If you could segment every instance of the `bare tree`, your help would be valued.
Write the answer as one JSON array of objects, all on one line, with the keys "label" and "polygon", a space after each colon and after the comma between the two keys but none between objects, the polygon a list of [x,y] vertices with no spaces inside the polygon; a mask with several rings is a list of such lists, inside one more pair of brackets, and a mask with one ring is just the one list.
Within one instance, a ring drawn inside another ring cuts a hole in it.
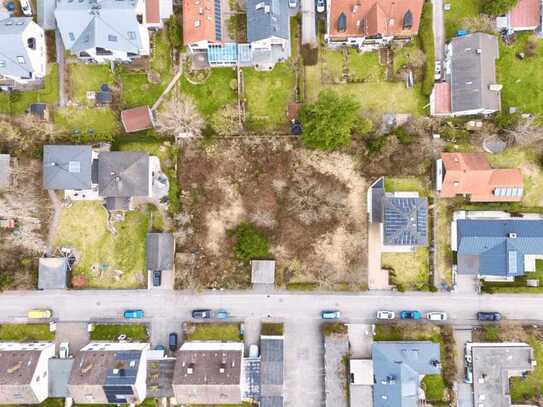
[{"label": "bare tree", "polygon": [[530,117],[519,121],[519,122],[513,129],[509,129],[505,131],[508,143],[512,145],[524,146],[528,146],[533,145],[543,140],[543,127],[539,127],[535,122],[535,118],[532,116]]},{"label": "bare tree", "polygon": [[157,128],[160,133],[166,135],[174,135],[176,138],[181,137],[199,137],[205,124],[202,117],[191,98],[185,95],[177,95],[167,101],[157,113]]},{"label": "bare tree", "polygon": [[485,14],[480,14],[476,16],[467,17],[462,20],[462,26],[466,28],[470,32],[483,32],[491,34],[496,34],[497,30],[495,18],[489,16]]},{"label": "bare tree", "polygon": [[40,119],[34,115],[30,114],[26,114],[23,119],[19,121],[19,125],[22,131],[27,137],[31,137],[35,142],[43,144],[49,142],[54,142],[61,135],[61,131],[58,129],[51,123]]}]

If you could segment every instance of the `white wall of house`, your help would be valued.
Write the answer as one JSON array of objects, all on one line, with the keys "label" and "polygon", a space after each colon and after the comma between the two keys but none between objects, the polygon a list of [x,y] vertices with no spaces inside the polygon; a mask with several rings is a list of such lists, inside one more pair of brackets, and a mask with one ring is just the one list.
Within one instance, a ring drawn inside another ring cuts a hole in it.
[{"label": "white wall of house", "polygon": [[55,356],[55,343],[49,343],[42,351],[40,356],[33,376],[31,380],[31,387],[40,403],[47,399],[49,395],[49,389],[48,385],[49,381],[48,360]]},{"label": "white wall of house", "polygon": [[272,37],[267,38],[262,40],[252,42],[250,46],[254,49],[265,50],[271,50],[272,45],[279,45],[283,47],[285,49],[288,45],[288,40],[284,39],[284,38],[272,36]]}]

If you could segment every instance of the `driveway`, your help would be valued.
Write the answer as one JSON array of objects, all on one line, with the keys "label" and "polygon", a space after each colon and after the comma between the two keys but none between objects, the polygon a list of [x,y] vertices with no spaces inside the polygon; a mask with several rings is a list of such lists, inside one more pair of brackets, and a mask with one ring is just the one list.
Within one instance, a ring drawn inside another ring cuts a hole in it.
[{"label": "driveway", "polygon": [[456,344],[456,363],[458,371],[456,390],[457,388],[458,407],[473,407],[473,400],[472,385],[464,383],[464,374],[465,360],[464,355],[465,343],[472,341],[472,331],[470,327],[469,329],[455,329],[453,333]]},{"label": "driveway", "polygon": [[65,60],[64,58],[65,50],[61,36],[60,31],[56,28],[55,33],[56,60],[58,66],[59,93],[59,102],[58,100],[59,107],[65,107],[66,103],[65,78]]},{"label": "driveway", "polygon": [[389,276],[387,270],[382,269],[381,264],[381,231],[380,224],[374,223],[369,225],[368,230],[368,288],[371,290],[379,290],[390,289],[389,282]]},{"label": "driveway", "polygon": [[468,294],[474,295],[478,294],[479,288],[479,281],[476,275],[470,275],[460,274],[456,273],[456,284],[454,290],[454,294],[463,295],[470,295]]},{"label": "driveway", "polygon": [[433,8],[433,25],[435,48],[435,57],[436,61],[443,61],[444,54],[445,38],[444,25],[444,21],[443,0],[432,0]]},{"label": "driveway", "polygon": [[318,41],[316,31],[316,19],[315,4],[315,0],[301,0],[302,24],[302,44],[310,44],[314,47],[318,46]]},{"label": "driveway", "polygon": [[57,346],[57,352],[58,350],[58,345],[63,342],[68,342],[70,347],[70,354],[76,356],[81,348],[88,344],[90,337],[88,330],[87,323],[85,322],[57,322],[56,327],[56,331],[55,342]]},{"label": "driveway", "polygon": [[348,324],[348,333],[350,348],[350,353],[353,358],[357,358],[362,359],[371,358],[371,351],[373,343],[373,330],[371,324]]}]

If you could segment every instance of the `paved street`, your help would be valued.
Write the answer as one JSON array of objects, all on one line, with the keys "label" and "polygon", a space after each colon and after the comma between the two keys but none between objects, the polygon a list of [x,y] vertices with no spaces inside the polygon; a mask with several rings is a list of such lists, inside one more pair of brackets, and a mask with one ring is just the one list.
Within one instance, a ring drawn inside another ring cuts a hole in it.
[{"label": "paved street", "polygon": [[421,311],[439,310],[448,312],[452,324],[463,326],[475,324],[475,312],[482,310],[500,311],[508,319],[518,319],[532,321],[543,321],[543,296],[523,295],[484,295],[437,293],[414,293],[371,292],[359,294],[312,294],[280,292],[266,295],[244,291],[203,292],[198,294],[185,292],[142,290],[87,290],[75,291],[44,291],[6,292],[0,295],[1,322],[25,322],[27,309],[35,307],[50,308],[54,311],[54,317],[60,321],[119,320],[123,310],[130,308],[141,308],[146,312],[144,321],[151,324],[153,343],[165,343],[168,332],[174,331],[180,332],[181,322],[190,319],[190,310],[194,308],[224,308],[230,312],[234,320],[254,319],[280,321],[285,321],[286,351],[286,377],[288,406],[322,406],[323,373],[322,338],[319,331],[321,309],[339,309],[346,321],[354,323],[372,323],[377,309],[389,309],[395,311],[403,309],[417,309]]}]

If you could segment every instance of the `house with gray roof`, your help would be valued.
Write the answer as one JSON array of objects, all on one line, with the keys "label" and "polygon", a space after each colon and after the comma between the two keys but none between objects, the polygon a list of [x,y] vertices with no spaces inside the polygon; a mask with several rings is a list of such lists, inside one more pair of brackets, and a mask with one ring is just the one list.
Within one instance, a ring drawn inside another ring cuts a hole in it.
[{"label": "house with gray roof", "polygon": [[253,65],[258,69],[272,69],[275,63],[283,61],[289,58],[290,54],[289,10],[288,5],[288,0],[249,0],[247,3],[247,37],[252,51],[253,61]]},{"label": "house with gray roof", "polygon": [[33,21],[31,17],[9,17],[4,19],[0,19],[0,85],[11,86],[18,84],[29,84],[46,77],[47,56],[44,30]]},{"label": "house with gray roof", "polygon": [[91,146],[85,145],[45,145],[43,148],[43,185],[44,189],[53,190],[90,190],[97,180],[93,181],[93,173],[92,169],[94,160],[93,153]]},{"label": "house with gray roof", "polygon": [[462,274],[473,275],[485,280],[494,281],[512,281],[517,277],[523,276],[536,271],[536,260],[543,260],[543,218],[518,218],[503,216],[502,212],[497,212],[495,218],[480,218],[469,213],[459,212],[454,214],[454,219],[451,230],[453,240],[452,249],[457,252],[457,273]]},{"label": "house with gray roof", "polygon": [[381,177],[371,185],[368,191],[368,212],[370,223],[381,224],[381,229],[382,251],[394,252],[401,251],[412,251],[418,246],[426,246],[428,243],[427,230],[428,200],[424,197],[419,197],[418,192],[385,192],[385,178]]},{"label": "house with gray roof", "polygon": [[148,233],[146,240],[147,262],[147,269],[150,271],[159,271],[172,270],[174,267],[174,263],[175,241],[172,233]]},{"label": "house with gray roof", "polygon": [[418,407],[418,403],[422,378],[426,375],[440,374],[441,372],[439,344],[425,341],[415,341],[411,342],[375,342],[372,347],[373,370],[374,374],[373,407]]},{"label": "house with gray roof", "polygon": [[66,289],[68,286],[70,267],[69,261],[67,257],[43,257],[39,259],[38,280],[38,289],[42,290],[51,289]]},{"label": "house with gray roof", "polygon": [[283,407],[284,379],[284,336],[275,336],[263,335],[260,340],[261,352],[261,367],[260,374],[261,380],[260,407]]},{"label": "house with gray roof", "polygon": [[[147,21],[147,13],[152,14],[146,7],[145,0],[59,0],[55,11],[55,16],[65,48],[78,58],[104,63],[111,61],[129,61],[137,57],[150,55],[150,40]],[[155,7],[159,7],[159,2],[154,2]]]},{"label": "house with gray roof", "polygon": [[431,114],[435,116],[460,116],[481,114],[486,115],[494,113],[501,110],[501,93],[502,85],[497,83],[496,72],[496,61],[499,57],[499,51],[498,40],[496,36],[484,33],[474,33],[453,38],[447,48],[447,54],[445,64],[445,76],[446,82],[437,83],[430,99]]}]

